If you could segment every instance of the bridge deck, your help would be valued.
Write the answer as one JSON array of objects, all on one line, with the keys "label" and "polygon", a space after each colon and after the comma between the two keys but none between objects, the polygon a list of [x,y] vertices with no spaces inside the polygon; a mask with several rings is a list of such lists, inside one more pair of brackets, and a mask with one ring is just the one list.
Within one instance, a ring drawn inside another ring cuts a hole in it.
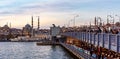
[{"label": "bridge deck", "polygon": [[[111,59],[116,58],[120,59],[118,58],[120,58],[120,34],[116,34],[104,33],[97,33],[97,34],[89,32],[65,32],[67,33],[63,33],[62,35],[68,37],[69,40],[69,38],[72,39],[78,40],[81,42],[78,44],[83,43],[79,46],[86,50],[87,47],[91,48],[90,45],[93,45],[94,49],[94,53],[99,55],[100,54],[103,56],[101,57],[113,58]],[[76,42],[70,42],[70,44],[74,44]],[[97,53],[99,52],[99,48],[101,53]],[[87,50],[89,51],[88,48]]]},{"label": "bridge deck", "polygon": [[97,58],[93,57],[86,53],[82,52],[81,52],[77,49],[71,45],[62,43],[60,44],[75,55],[80,59],[95,59]]}]

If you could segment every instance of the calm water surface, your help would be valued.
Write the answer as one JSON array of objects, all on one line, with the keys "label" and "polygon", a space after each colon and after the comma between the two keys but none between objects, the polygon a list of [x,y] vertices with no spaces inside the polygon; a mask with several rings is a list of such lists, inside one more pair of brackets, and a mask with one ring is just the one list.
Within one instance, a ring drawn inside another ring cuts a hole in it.
[{"label": "calm water surface", "polygon": [[74,58],[70,56],[67,52],[65,52],[63,48],[59,46],[37,46],[35,42],[0,42],[0,59],[74,59]]}]

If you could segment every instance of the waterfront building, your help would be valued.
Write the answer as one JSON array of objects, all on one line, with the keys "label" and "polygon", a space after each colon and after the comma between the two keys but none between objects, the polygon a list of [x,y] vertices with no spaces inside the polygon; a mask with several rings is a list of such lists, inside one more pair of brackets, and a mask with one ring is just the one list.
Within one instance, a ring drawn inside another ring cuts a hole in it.
[{"label": "waterfront building", "polygon": [[55,26],[55,24],[53,24],[53,27],[50,27],[50,34],[52,38],[52,41],[56,41],[57,42],[58,41],[57,37],[60,36],[61,30],[61,29],[59,26]]},{"label": "waterfront building", "polygon": [[52,27],[50,27],[50,29],[51,33],[50,33],[52,36],[56,36],[60,34],[61,30],[62,29],[58,26],[59,27],[54,26]]}]

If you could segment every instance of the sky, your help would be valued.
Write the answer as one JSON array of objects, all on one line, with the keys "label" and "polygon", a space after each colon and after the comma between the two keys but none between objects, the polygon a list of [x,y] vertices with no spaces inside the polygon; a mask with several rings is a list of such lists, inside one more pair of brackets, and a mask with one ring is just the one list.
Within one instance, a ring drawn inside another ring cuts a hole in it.
[{"label": "sky", "polygon": [[[76,26],[85,25],[89,24],[91,22],[93,25],[94,18],[95,16],[100,17],[101,17],[103,22],[106,22],[106,19],[107,15],[111,15],[115,17],[116,20],[114,21],[118,21],[119,19],[119,17],[115,16],[116,14],[120,16],[120,0],[0,0],[0,26],[5,26],[3,25],[11,23],[12,27],[15,28],[21,28],[25,26],[27,24],[31,24],[31,16],[35,17],[34,18],[34,28],[38,27],[37,26],[37,16],[40,16],[40,28],[48,28],[54,24],[62,26],[73,26],[73,22],[74,16],[75,18],[75,24]],[[75,17],[77,15],[79,15],[79,17]]]}]

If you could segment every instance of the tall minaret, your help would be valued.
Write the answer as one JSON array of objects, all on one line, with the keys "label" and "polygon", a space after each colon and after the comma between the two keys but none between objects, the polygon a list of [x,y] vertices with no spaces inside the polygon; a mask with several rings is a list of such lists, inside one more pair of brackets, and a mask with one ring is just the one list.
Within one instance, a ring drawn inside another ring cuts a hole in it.
[{"label": "tall minaret", "polygon": [[39,32],[40,24],[40,20],[38,15],[38,30]]},{"label": "tall minaret", "polygon": [[34,32],[33,25],[33,17],[32,15],[31,19],[32,31],[31,36],[32,34],[32,38],[34,36]]},{"label": "tall minaret", "polygon": [[32,15],[31,26],[32,24],[32,30],[33,28],[33,17]]}]

